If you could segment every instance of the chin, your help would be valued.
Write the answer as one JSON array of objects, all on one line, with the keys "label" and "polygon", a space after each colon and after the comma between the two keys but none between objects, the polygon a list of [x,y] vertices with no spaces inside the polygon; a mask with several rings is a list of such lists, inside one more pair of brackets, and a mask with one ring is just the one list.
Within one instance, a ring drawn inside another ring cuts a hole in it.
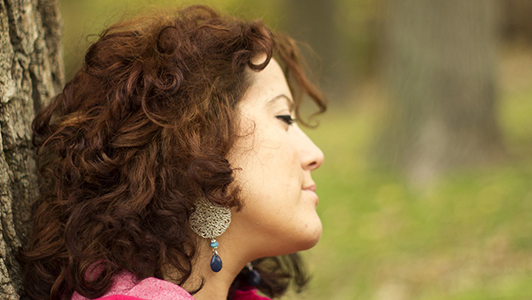
[{"label": "chin", "polygon": [[284,255],[294,253],[301,251],[307,250],[315,246],[319,241],[321,237],[322,230],[321,229],[321,223],[317,226],[311,231],[302,232],[298,235],[290,239],[290,242],[284,241],[281,247],[276,247],[274,251],[271,247],[269,253],[262,253],[261,257],[270,256]]},{"label": "chin", "polygon": [[302,242],[298,251],[308,250],[309,249],[315,246],[319,241],[321,237],[322,231],[322,225],[320,221],[311,232],[308,232],[308,238],[303,241]]}]

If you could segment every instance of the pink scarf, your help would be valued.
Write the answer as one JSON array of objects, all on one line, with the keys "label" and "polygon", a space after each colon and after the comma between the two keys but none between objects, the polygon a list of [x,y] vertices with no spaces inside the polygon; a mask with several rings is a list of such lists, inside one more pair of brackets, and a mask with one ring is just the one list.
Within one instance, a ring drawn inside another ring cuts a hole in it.
[{"label": "pink scarf", "polygon": [[[134,276],[128,272],[123,272],[115,277],[111,289],[103,296],[95,300],[196,300],[188,292],[176,284],[163,280],[152,277],[147,278],[136,283]],[[242,290],[237,290],[233,295],[233,300],[269,300],[271,299],[257,294],[257,289],[253,288],[247,288]],[[89,300],[76,292],[75,291],[70,300]]]}]

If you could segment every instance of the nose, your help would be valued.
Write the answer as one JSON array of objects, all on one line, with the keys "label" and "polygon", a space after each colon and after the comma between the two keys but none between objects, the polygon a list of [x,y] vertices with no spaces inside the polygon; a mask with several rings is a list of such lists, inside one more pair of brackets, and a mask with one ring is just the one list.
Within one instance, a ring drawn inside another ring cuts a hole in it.
[{"label": "nose", "polygon": [[320,167],[324,160],[324,155],[321,149],[317,146],[315,144],[299,127],[300,139],[298,139],[298,150],[302,167],[305,171],[306,170],[312,171]]}]

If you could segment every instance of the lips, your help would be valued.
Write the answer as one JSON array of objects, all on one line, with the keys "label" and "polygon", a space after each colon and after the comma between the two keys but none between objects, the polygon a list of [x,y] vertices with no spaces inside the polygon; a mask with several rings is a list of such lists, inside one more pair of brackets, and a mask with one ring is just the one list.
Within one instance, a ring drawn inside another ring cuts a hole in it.
[{"label": "lips", "polygon": [[303,188],[302,190],[304,191],[312,194],[316,200],[316,201],[315,205],[317,206],[319,202],[319,198],[315,191],[316,191],[316,185],[314,184],[308,186]]},{"label": "lips", "polygon": [[306,190],[314,192],[316,191],[316,186],[314,183],[312,184],[302,188],[304,190]]}]

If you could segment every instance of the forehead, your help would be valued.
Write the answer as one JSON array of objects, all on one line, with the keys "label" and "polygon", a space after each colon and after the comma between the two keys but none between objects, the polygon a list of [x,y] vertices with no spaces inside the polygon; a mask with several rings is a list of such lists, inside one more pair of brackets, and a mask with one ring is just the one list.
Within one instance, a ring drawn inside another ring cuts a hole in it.
[{"label": "forehead", "polygon": [[251,85],[250,86],[244,95],[240,103],[243,105],[272,105],[276,103],[284,103],[288,102],[291,107],[292,96],[284,74],[280,66],[273,58],[268,65],[263,70],[258,72],[250,70],[249,69]]}]

